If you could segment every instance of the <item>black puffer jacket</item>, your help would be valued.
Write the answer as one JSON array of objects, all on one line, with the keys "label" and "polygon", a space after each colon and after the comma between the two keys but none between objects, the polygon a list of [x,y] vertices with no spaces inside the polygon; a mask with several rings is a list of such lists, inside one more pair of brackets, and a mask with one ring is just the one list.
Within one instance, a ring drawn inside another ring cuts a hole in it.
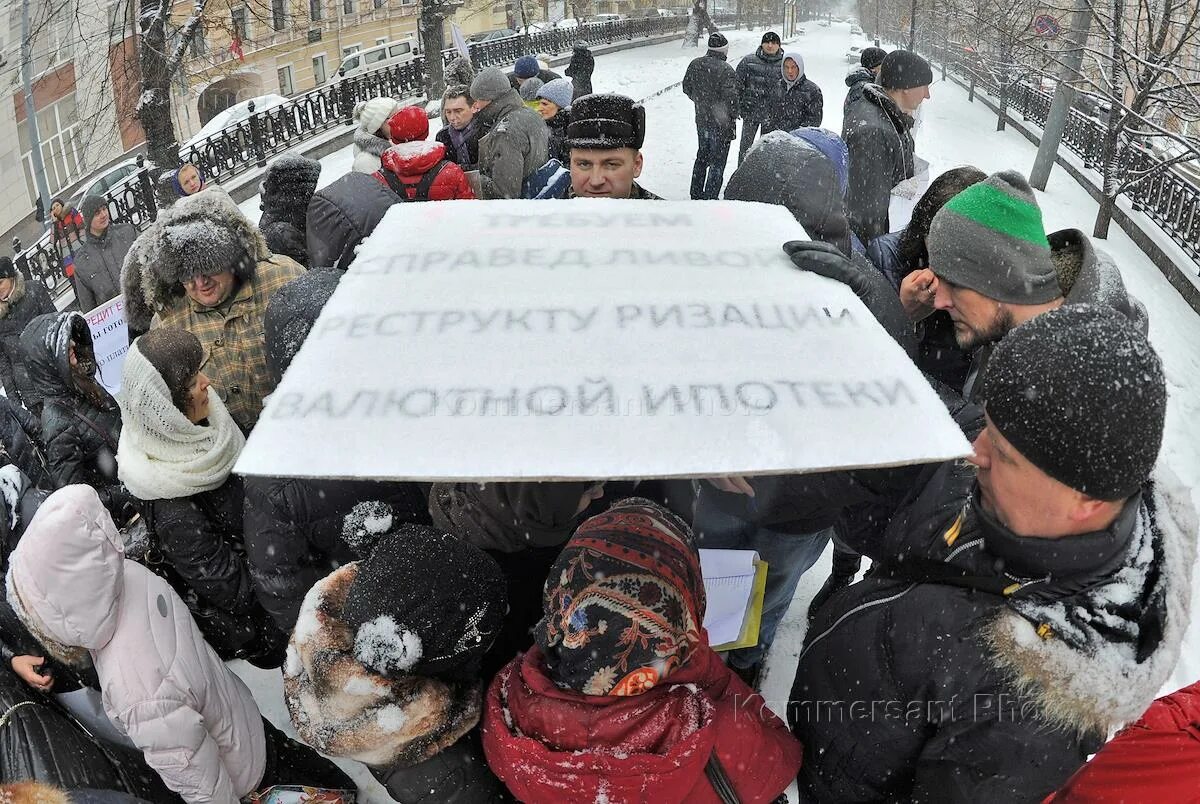
[{"label": "black puffer jacket", "polygon": [[371,234],[390,206],[400,200],[398,196],[370,174],[350,172],[315,193],[308,206],[306,220],[306,238],[310,267],[336,267],[343,270],[348,268],[360,243]]},{"label": "black puffer jacket", "polygon": [[848,147],[850,162],[849,184],[846,202],[853,231],[863,243],[889,232],[889,207],[891,190],[897,184],[913,176],[915,169],[914,142],[910,132],[913,122],[912,117],[901,111],[885,92],[876,85],[865,85],[862,101],[853,104],[844,120],[842,137]]},{"label": "black puffer jacket", "polygon": [[291,632],[306,594],[317,581],[340,565],[361,558],[360,550],[368,552],[385,521],[390,524],[430,522],[424,496],[415,484],[249,477],[246,482],[245,521],[245,545],[256,592],[264,608],[283,631]]},{"label": "black puffer jacket", "polygon": [[849,72],[845,79],[845,83],[848,88],[847,94],[843,105],[843,119],[848,116],[851,105],[861,99],[866,85],[875,83],[875,75],[865,67],[858,65]]},{"label": "black puffer jacket", "polygon": [[571,60],[564,72],[566,76],[572,79],[573,89],[573,100],[593,92],[592,83],[592,76],[595,66],[595,59],[589,48],[581,44],[576,44],[573,48]]},{"label": "black puffer jacket", "polygon": [[570,162],[570,148],[567,142],[566,131],[570,116],[569,111],[561,108],[552,118],[546,121],[549,136],[548,143],[548,159],[557,159],[560,163],[569,168]]},{"label": "black puffer jacket", "polygon": [[756,53],[745,56],[736,68],[737,86],[737,94],[740,106],[740,115],[744,120],[764,122],[770,119],[772,109],[779,95],[781,62],[784,56],[782,49],[773,55],[766,54],[760,45]]},{"label": "black puffer jacket", "polygon": [[721,133],[727,140],[733,140],[736,135],[736,121],[738,114],[737,74],[727,62],[726,54],[717,51],[709,50],[706,55],[692,60],[685,73],[682,85],[683,91],[695,105],[695,122],[698,130],[714,130]]},{"label": "black puffer jacket", "polygon": [[20,348],[20,336],[30,321],[38,315],[57,312],[46,288],[38,281],[25,279],[18,273],[8,301],[0,303],[0,383],[9,399],[29,405],[23,398],[22,393],[27,383],[27,371]]},{"label": "black puffer jacket", "polygon": [[48,490],[54,489],[55,485],[50,475],[44,449],[41,443],[40,420],[33,413],[3,397],[0,401],[0,465],[13,463],[35,487]]},{"label": "black puffer jacket", "polygon": [[176,804],[182,800],[167,789],[138,752],[98,741],[87,734],[74,720],[51,699],[28,688],[6,664],[0,668],[0,719],[6,723],[0,730],[0,781],[33,780],[71,790],[85,788],[125,792],[144,800],[164,804]]},{"label": "black puffer jacket", "polygon": [[772,130],[792,131],[802,127],[819,127],[823,119],[823,95],[821,89],[812,81],[802,74],[789,88],[787,80],[781,80],[779,91],[779,98],[771,113],[771,117],[768,123]]},{"label": "black puffer jacket", "polygon": [[121,426],[120,410],[111,395],[91,379],[82,379],[72,372],[69,352],[72,341],[76,344],[76,355],[81,364],[94,363],[91,332],[84,318],[77,313],[55,313],[36,317],[22,334],[21,343],[28,370],[28,392],[35,402],[42,405],[41,430],[50,477],[56,487],[79,483],[93,486],[120,527],[128,517],[131,498],[117,479],[116,455]]},{"label": "black puffer jacket", "polygon": [[1166,523],[1174,506],[1149,483],[1106,531],[1054,540],[1017,537],[980,509],[973,467],[958,460],[929,469],[908,503],[893,517],[883,536],[850,544],[878,562],[870,577],[837,593],[822,607],[808,632],[790,697],[789,722],[807,751],[799,782],[813,800],[979,802],[1038,801],[1059,786],[1100,744],[1109,728],[1138,716],[1170,673],[1184,626],[1170,619],[1187,610],[1189,590],[1179,568],[1191,566],[1195,548]]}]

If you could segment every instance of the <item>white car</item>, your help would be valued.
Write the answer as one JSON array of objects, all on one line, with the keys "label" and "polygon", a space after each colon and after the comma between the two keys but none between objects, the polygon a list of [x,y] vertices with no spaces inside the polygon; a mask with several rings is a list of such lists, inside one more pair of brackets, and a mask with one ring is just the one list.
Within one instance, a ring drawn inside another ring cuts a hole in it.
[{"label": "white car", "polygon": [[138,169],[135,159],[126,159],[115,164],[85,182],[76,193],[69,205],[76,209],[80,208],[83,198],[88,195],[103,195],[110,190],[115,188],[135,174]]},{"label": "white car", "polygon": [[846,62],[849,63],[860,63],[862,50],[862,46],[852,45],[845,54]]},{"label": "white car", "polygon": [[228,127],[248,118],[251,114],[249,106],[252,102],[255,107],[255,113],[264,111],[286,103],[288,98],[277,94],[269,94],[250,99],[234,105],[218,113],[205,124],[196,134],[180,146],[181,153],[191,147],[200,145],[207,139]]}]

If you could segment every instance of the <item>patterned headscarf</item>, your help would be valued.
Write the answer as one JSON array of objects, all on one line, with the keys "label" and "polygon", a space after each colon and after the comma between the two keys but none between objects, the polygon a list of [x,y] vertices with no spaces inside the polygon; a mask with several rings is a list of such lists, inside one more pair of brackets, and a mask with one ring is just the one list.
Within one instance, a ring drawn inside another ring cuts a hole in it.
[{"label": "patterned headscarf", "polygon": [[698,553],[690,528],[670,512],[643,498],[629,498],[583,523],[561,553],[549,575],[544,594],[544,615],[534,634],[545,655],[548,674],[559,687],[591,695],[635,696],[657,685],[687,661],[701,640],[705,598]]}]

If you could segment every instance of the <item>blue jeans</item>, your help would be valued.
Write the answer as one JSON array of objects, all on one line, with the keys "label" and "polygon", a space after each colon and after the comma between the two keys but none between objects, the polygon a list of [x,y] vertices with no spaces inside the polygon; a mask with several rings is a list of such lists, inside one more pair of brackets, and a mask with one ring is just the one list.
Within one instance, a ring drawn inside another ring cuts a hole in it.
[{"label": "blue jeans", "polygon": [[731,143],[724,135],[715,129],[707,128],[698,128],[698,136],[699,144],[693,170],[690,194],[692,200],[716,200],[719,196],[723,182],[723,178]]},{"label": "blue jeans", "polygon": [[770,530],[726,512],[716,505],[714,498],[723,493],[701,480],[693,525],[700,548],[754,549],[768,565],[764,602],[758,645],[730,652],[729,663],[743,669],[764,659],[773,641],[774,635],[794,596],[800,578],[819,558],[832,536],[833,527],[808,534],[789,534]]}]

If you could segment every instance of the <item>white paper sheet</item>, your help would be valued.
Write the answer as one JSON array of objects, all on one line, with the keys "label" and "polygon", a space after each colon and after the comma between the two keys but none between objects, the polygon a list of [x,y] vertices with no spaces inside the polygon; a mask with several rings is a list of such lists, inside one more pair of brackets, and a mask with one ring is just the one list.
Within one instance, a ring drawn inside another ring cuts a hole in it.
[{"label": "white paper sheet", "polygon": [[720,645],[734,641],[739,638],[754,585],[756,552],[749,550],[699,549],[700,561],[707,601],[704,625],[708,632],[710,645]]}]

